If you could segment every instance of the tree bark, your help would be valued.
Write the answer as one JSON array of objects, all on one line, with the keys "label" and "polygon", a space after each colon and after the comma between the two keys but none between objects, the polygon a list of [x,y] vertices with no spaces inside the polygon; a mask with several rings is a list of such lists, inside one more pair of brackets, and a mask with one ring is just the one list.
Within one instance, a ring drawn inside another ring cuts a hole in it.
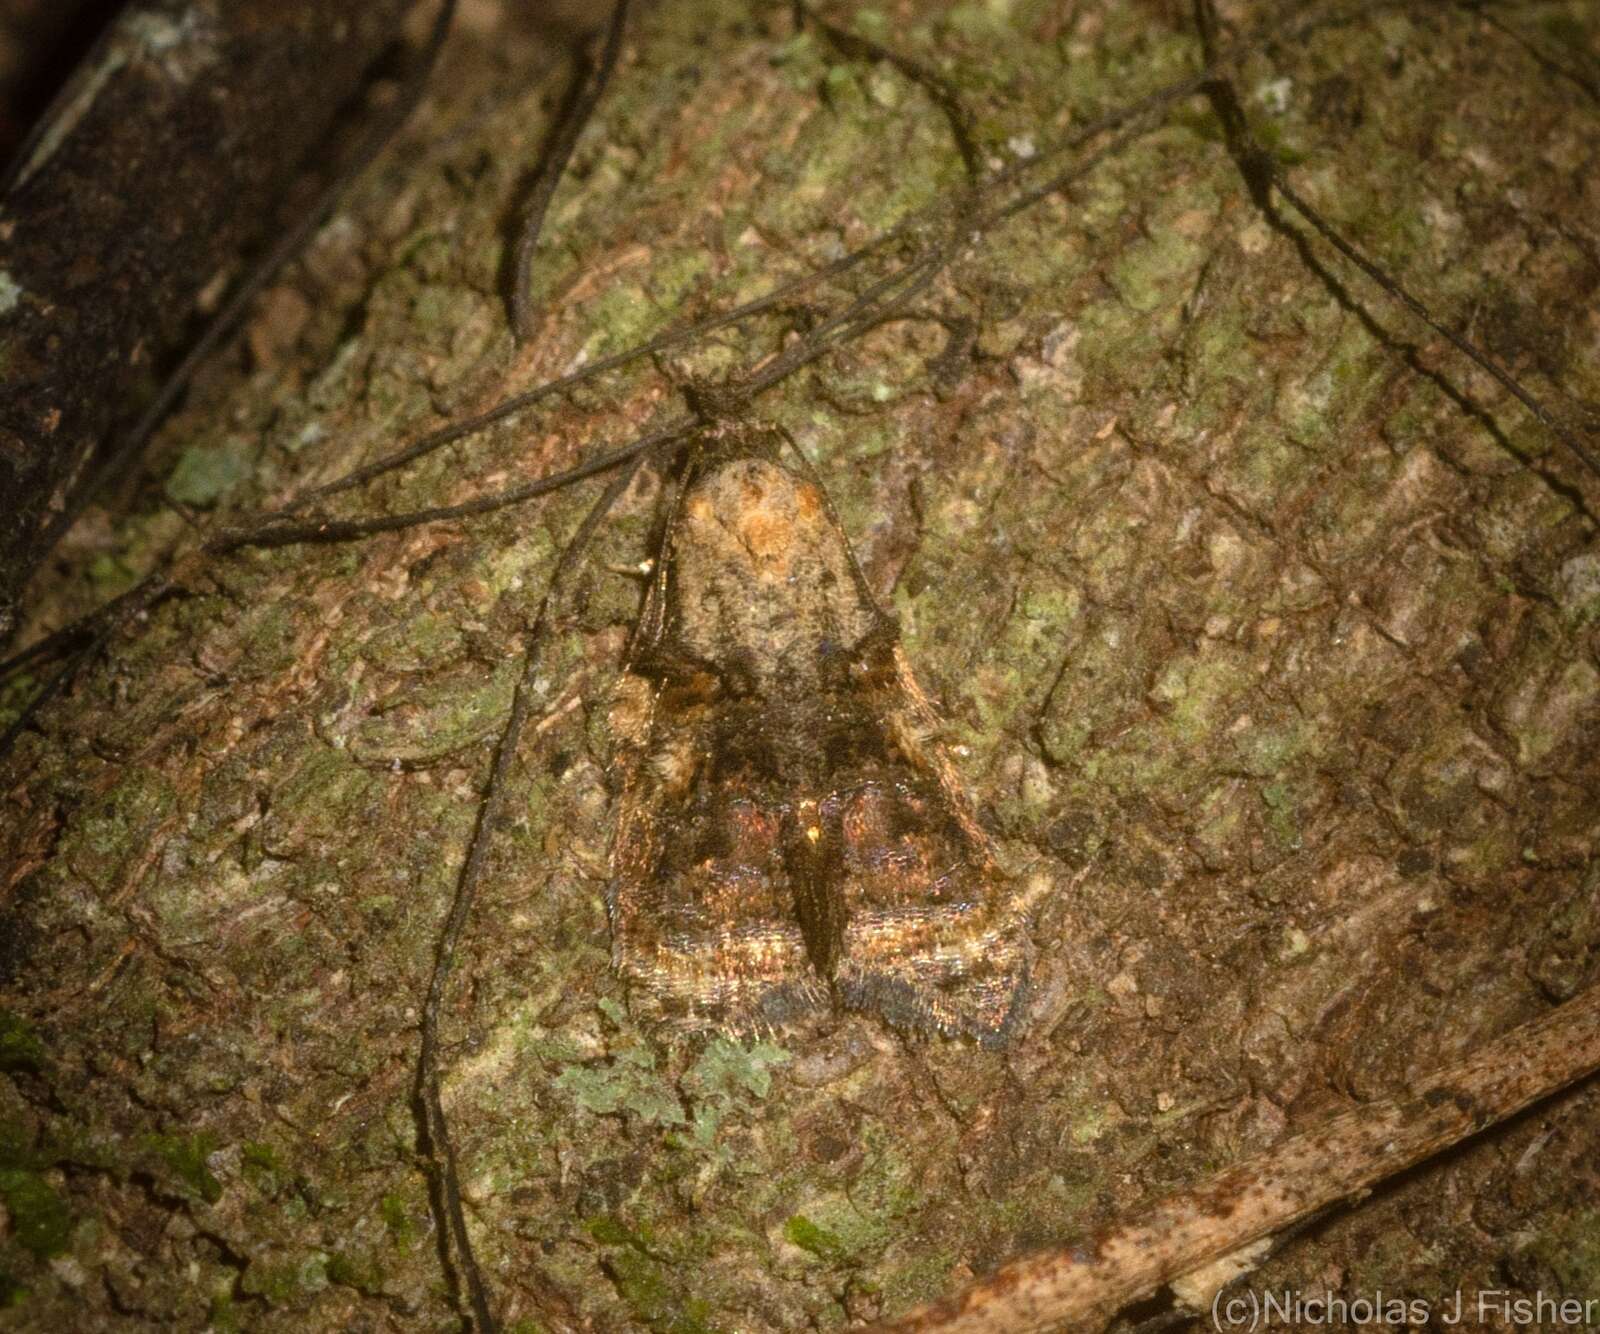
[{"label": "tree bark", "polygon": [[[666,487],[639,483],[602,535],[545,650],[543,710],[520,747],[511,802],[445,1012],[445,1094],[477,1256],[508,1328],[781,1331],[893,1318],[1029,1251],[1067,1244],[1353,1105],[1393,1096],[1596,982],[1600,969],[1600,564],[1594,526],[1600,487],[1502,392],[1296,226],[1262,216],[1203,97],[1190,97],[1071,187],[972,240],[912,313],[827,356],[759,401],[810,453],[919,676],[943,708],[962,779],[1011,858],[1064,886],[1039,909],[1025,1031],[1004,1051],[904,1040],[860,1018],[756,1042],[681,1038],[635,1024],[608,964],[606,718]],[[524,507],[337,546],[305,545],[174,564],[179,592],[121,631],[6,761],[0,1257],[19,1327],[424,1328],[451,1321],[409,1100],[423,995],[528,625],[559,550],[593,497],[595,482]],[[508,235],[569,74],[509,7],[467,6],[425,111],[247,330],[251,366],[222,366],[155,444],[140,504],[85,519],[26,615],[45,630],[195,539],[163,503],[175,496],[213,525],[300,493],[465,412],[817,268],[963,186],[963,161],[938,100],[902,68],[795,31],[786,8],[665,0],[641,16],[555,201],[534,264],[543,325],[519,350],[505,322]],[[1301,194],[1572,421],[1600,399],[1595,9],[1577,1],[1493,10],[1395,5],[1256,52],[1235,73],[1247,114]],[[1596,1090],[1590,1082],[1483,1136],[1290,1244],[1250,1281],[1274,1288],[1403,1293],[1443,1308],[1456,1289],[1594,1295]],[[1099,114],[1200,68],[1188,11],[1156,3],[904,5],[830,15],[943,76],[966,105],[986,171],[1037,156]],[[448,504],[574,464],[682,410],[670,377],[648,362],[599,380],[326,505],[330,517]],[[676,355],[668,371],[725,376],[772,355],[861,290],[848,276]],[[1272,21],[1264,4],[1225,8],[1238,37]]]},{"label": "tree bark", "polygon": [[153,0],[128,5],[14,163],[0,213],[0,491],[9,500],[0,546],[0,643],[12,632],[18,596],[59,535],[59,517],[74,510],[110,431],[129,424],[152,376],[169,370],[191,337],[201,294],[286,224],[277,206],[372,64],[397,33],[407,0],[338,9],[309,0],[229,0],[212,6]]}]

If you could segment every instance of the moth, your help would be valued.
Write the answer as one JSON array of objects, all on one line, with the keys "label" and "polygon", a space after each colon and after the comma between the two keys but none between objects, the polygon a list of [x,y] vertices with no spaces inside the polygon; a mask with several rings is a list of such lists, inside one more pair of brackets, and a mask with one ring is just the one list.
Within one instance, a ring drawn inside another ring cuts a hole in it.
[{"label": "moth", "polygon": [[723,425],[691,445],[610,717],[618,789],[607,901],[614,941],[612,962],[637,992],[636,1010],[675,1025],[747,1031],[789,1027],[834,1008],[876,1015],[891,1026],[1003,1043],[1015,1025],[1027,983],[1027,912],[1043,887],[1005,872],[938,739],[940,720],[909,667],[894,620],[877,606],[828,498],[784,434],[771,426]]}]

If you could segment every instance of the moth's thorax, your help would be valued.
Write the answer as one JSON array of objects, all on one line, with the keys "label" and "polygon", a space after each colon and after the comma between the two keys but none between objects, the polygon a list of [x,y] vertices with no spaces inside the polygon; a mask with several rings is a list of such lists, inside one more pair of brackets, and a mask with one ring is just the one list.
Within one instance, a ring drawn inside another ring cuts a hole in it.
[{"label": "moth's thorax", "polygon": [[816,485],[762,458],[741,457],[724,462],[696,479],[685,496],[668,575],[669,615],[676,638],[691,653],[708,661],[735,663],[758,682],[790,682],[796,690],[817,688],[817,673],[863,640],[881,617],[860,588],[846,546]]}]

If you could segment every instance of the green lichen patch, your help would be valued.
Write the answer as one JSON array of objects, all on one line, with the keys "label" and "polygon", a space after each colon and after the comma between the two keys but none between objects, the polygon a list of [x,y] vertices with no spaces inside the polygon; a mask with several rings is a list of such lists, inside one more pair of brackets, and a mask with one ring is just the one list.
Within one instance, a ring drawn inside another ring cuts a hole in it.
[{"label": "green lichen patch", "polygon": [[411,1250],[420,1238],[421,1232],[417,1211],[420,1201],[409,1200],[398,1192],[391,1192],[382,1197],[380,1204],[380,1213],[390,1241],[397,1248],[403,1251]]},{"label": "green lichen patch", "polygon": [[625,1111],[650,1125],[673,1126],[686,1124],[688,1117],[672,1083],[658,1073],[656,1057],[652,1048],[642,1044],[626,1049],[611,1059],[589,1065],[569,1065],[557,1075],[553,1085],[560,1092],[566,1094],[579,1109],[594,1115],[610,1115]]},{"label": "green lichen patch", "polygon": [[44,1042],[30,1023],[8,1009],[0,1008],[0,1071],[8,1072],[27,1071],[38,1072],[43,1068],[46,1057]]},{"label": "green lichen patch", "polygon": [[371,1252],[339,1250],[332,1253],[327,1259],[325,1271],[328,1282],[352,1288],[359,1292],[375,1296],[384,1292],[387,1270],[380,1257]]},{"label": "green lichen patch", "polygon": [[792,1057],[788,1051],[770,1041],[757,1041],[747,1044],[717,1036],[710,1042],[685,1075],[684,1085],[695,1097],[715,1099],[730,1103],[748,1096],[757,1099],[765,1098],[771,1088],[773,1068],[787,1063]]},{"label": "green lichen patch", "polygon": [[1582,1209],[1554,1217],[1528,1244],[1524,1253],[1544,1266],[1554,1281],[1554,1289],[1561,1297],[1592,1301],[1600,1298],[1600,1210]]},{"label": "green lichen patch", "polygon": [[190,1196],[208,1203],[215,1203],[222,1197],[222,1186],[211,1170],[208,1160],[217,1147],[214,1137],[203,1132],[195,1135],[149,1135],[143,1140],[142,1150],[166,1169],[164,1174]]},{"label": "green lichen patch", "polygon": [[606,1262],[606,1269],[632,1316],[655,1334],[711,1334],[718,1326],[712,1322],[712,1305],[703,1299],[684,1296],[665,1273],[661,1264],[647,1256],[632,1250],[621,1250]]},{"label": "green lichen patch", "polygon": [[174,501],[199,508],[210,508],[249,477],[254,469],[254,447],[245,439],[231,436],[216,445],[192,445],[183,452],[166,483],[166,494]]},{"label": "green lichen patch", "polygon": [[17,1243],[33,1255],[41,1259],[62,1253],[67,1247],[73,1224],[72,1213],[67,1203],[42,1173],[11,1167],[0,1167],[0,1199],[9,1215],[10,1233]]},{"label": "green lichen patch", "polygon": [[457,659],[462,652],[464,639],[456,619],[426,609],[420,614],[381,628],[363,641],[360,647],[361,656],[380,670],[390,672],[420,672],[448,665]]},{"label": "green lichen patch", "polygon": [[848,1261],[850,1249],[838,1234],[803,1214],[794,1214],[784,1224],[784,1236],[789,1242],[830,1265],[838,1265]]},{"label": "green lichen patch", "polygon": [[258,1298],[273,1306],[296,1306],[325,1288],[330,1280],[330,1255],[321,1251],[289,1251],[273,1248],[254,1255],[238,1282],[242,1293]]}]

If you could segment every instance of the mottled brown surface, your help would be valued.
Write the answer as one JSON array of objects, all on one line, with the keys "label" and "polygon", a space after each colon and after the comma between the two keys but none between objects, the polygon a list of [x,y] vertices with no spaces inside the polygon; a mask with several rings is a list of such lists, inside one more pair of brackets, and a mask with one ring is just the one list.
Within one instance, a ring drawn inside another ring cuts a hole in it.
[{"label": "mottled brown surface", "polygon": [[[1040,907],[1033,997],[1007,1050],[901,1039],[858,1016],[791,1044],[675,1041],[633,1023],[608,961],[606,707],[636,616],[663,488],[644,477],[602,535],[539,672],[545,688],[445,1017],[445,1091],[479,1257],[510,1324],[556,1289],[590,1329],[790,1331],[900,1313],[1035,1247],[1067,1243],[1353,1103],[1391,1095],[1593,983],[1600,955],[1597,491],[1501,393],[1346,274],[1339,291],[1255,211],[1204,101],[1190,100],[1072,189],[974,243],[918,307],[762,398],[811,456],[872,587],[949,726],[952,762],[1002,849],[1083,881]],[[3,1270],[28,1293],[7,1318],[23,1327],[420,1328],[449,1323],[408,1104],[418,1011],[529,617],[589,493],[342,547],[242,552],[126,630],[6,765],[4,825],[6,1073]],[[252,374],[222,373],[157,442],[150,494],[122,521],[91,515],[30,614],[46,626],[122,585],[183,531],[160,490],[218,521],[366,461],[439,421],[821,265],[959,184],[963,165],[936,104],[903,75],[796,36],[779,9],[667,0],[644,15],[553,208],[534,283],[547,320],[527,349],[513,349],[502,304],[507,229],[563,82],[497,5],[466,12],[427,113],[317,241],[252,331],[275,356]],[[1600,109],[1578,83],[1468,11],[1432,4],[1374,13],[1247,61],[1240,94],[1300,190],[1567,413],[1600,400]],[[1302,1236],[1262,1272],[1262,1283],[1444,1298],[1458,1287],[1581,1292],[1596,1288],[1597,1092],[1580,1087]],[[1007,162],[1197,64],[1187,14],[1158,3],[1017,3],[888,7],[871,32],[948,75],[971,109],[983,159]],[[616,375],[339,501],[337,515],[455,501],[569,464],[681,410],[655,366]],[[745,369],[860,290],[838,283],[681,357],[698,376]],[[1596,8],[1577,1],[1494,11],[1581,74],[1596,60]]]},{"label": "mottled brown surface", "polygon": [[634,1015],[673,1018],[678,1028],[800,1038],[820,1012],[839,1009],[872,1015],[903,1031],[974,1037],[988,1046],[1008,1039],[1021,1006],[1026,978],[1026,904],[1000,866],[939,741],[941,724],[906,664],[894,623],[876,606],[823,492],[795,469],[791,443],[752,422],[693,442],[611,717],[616,812],[608,899],[615,966],[643,993]]}]

